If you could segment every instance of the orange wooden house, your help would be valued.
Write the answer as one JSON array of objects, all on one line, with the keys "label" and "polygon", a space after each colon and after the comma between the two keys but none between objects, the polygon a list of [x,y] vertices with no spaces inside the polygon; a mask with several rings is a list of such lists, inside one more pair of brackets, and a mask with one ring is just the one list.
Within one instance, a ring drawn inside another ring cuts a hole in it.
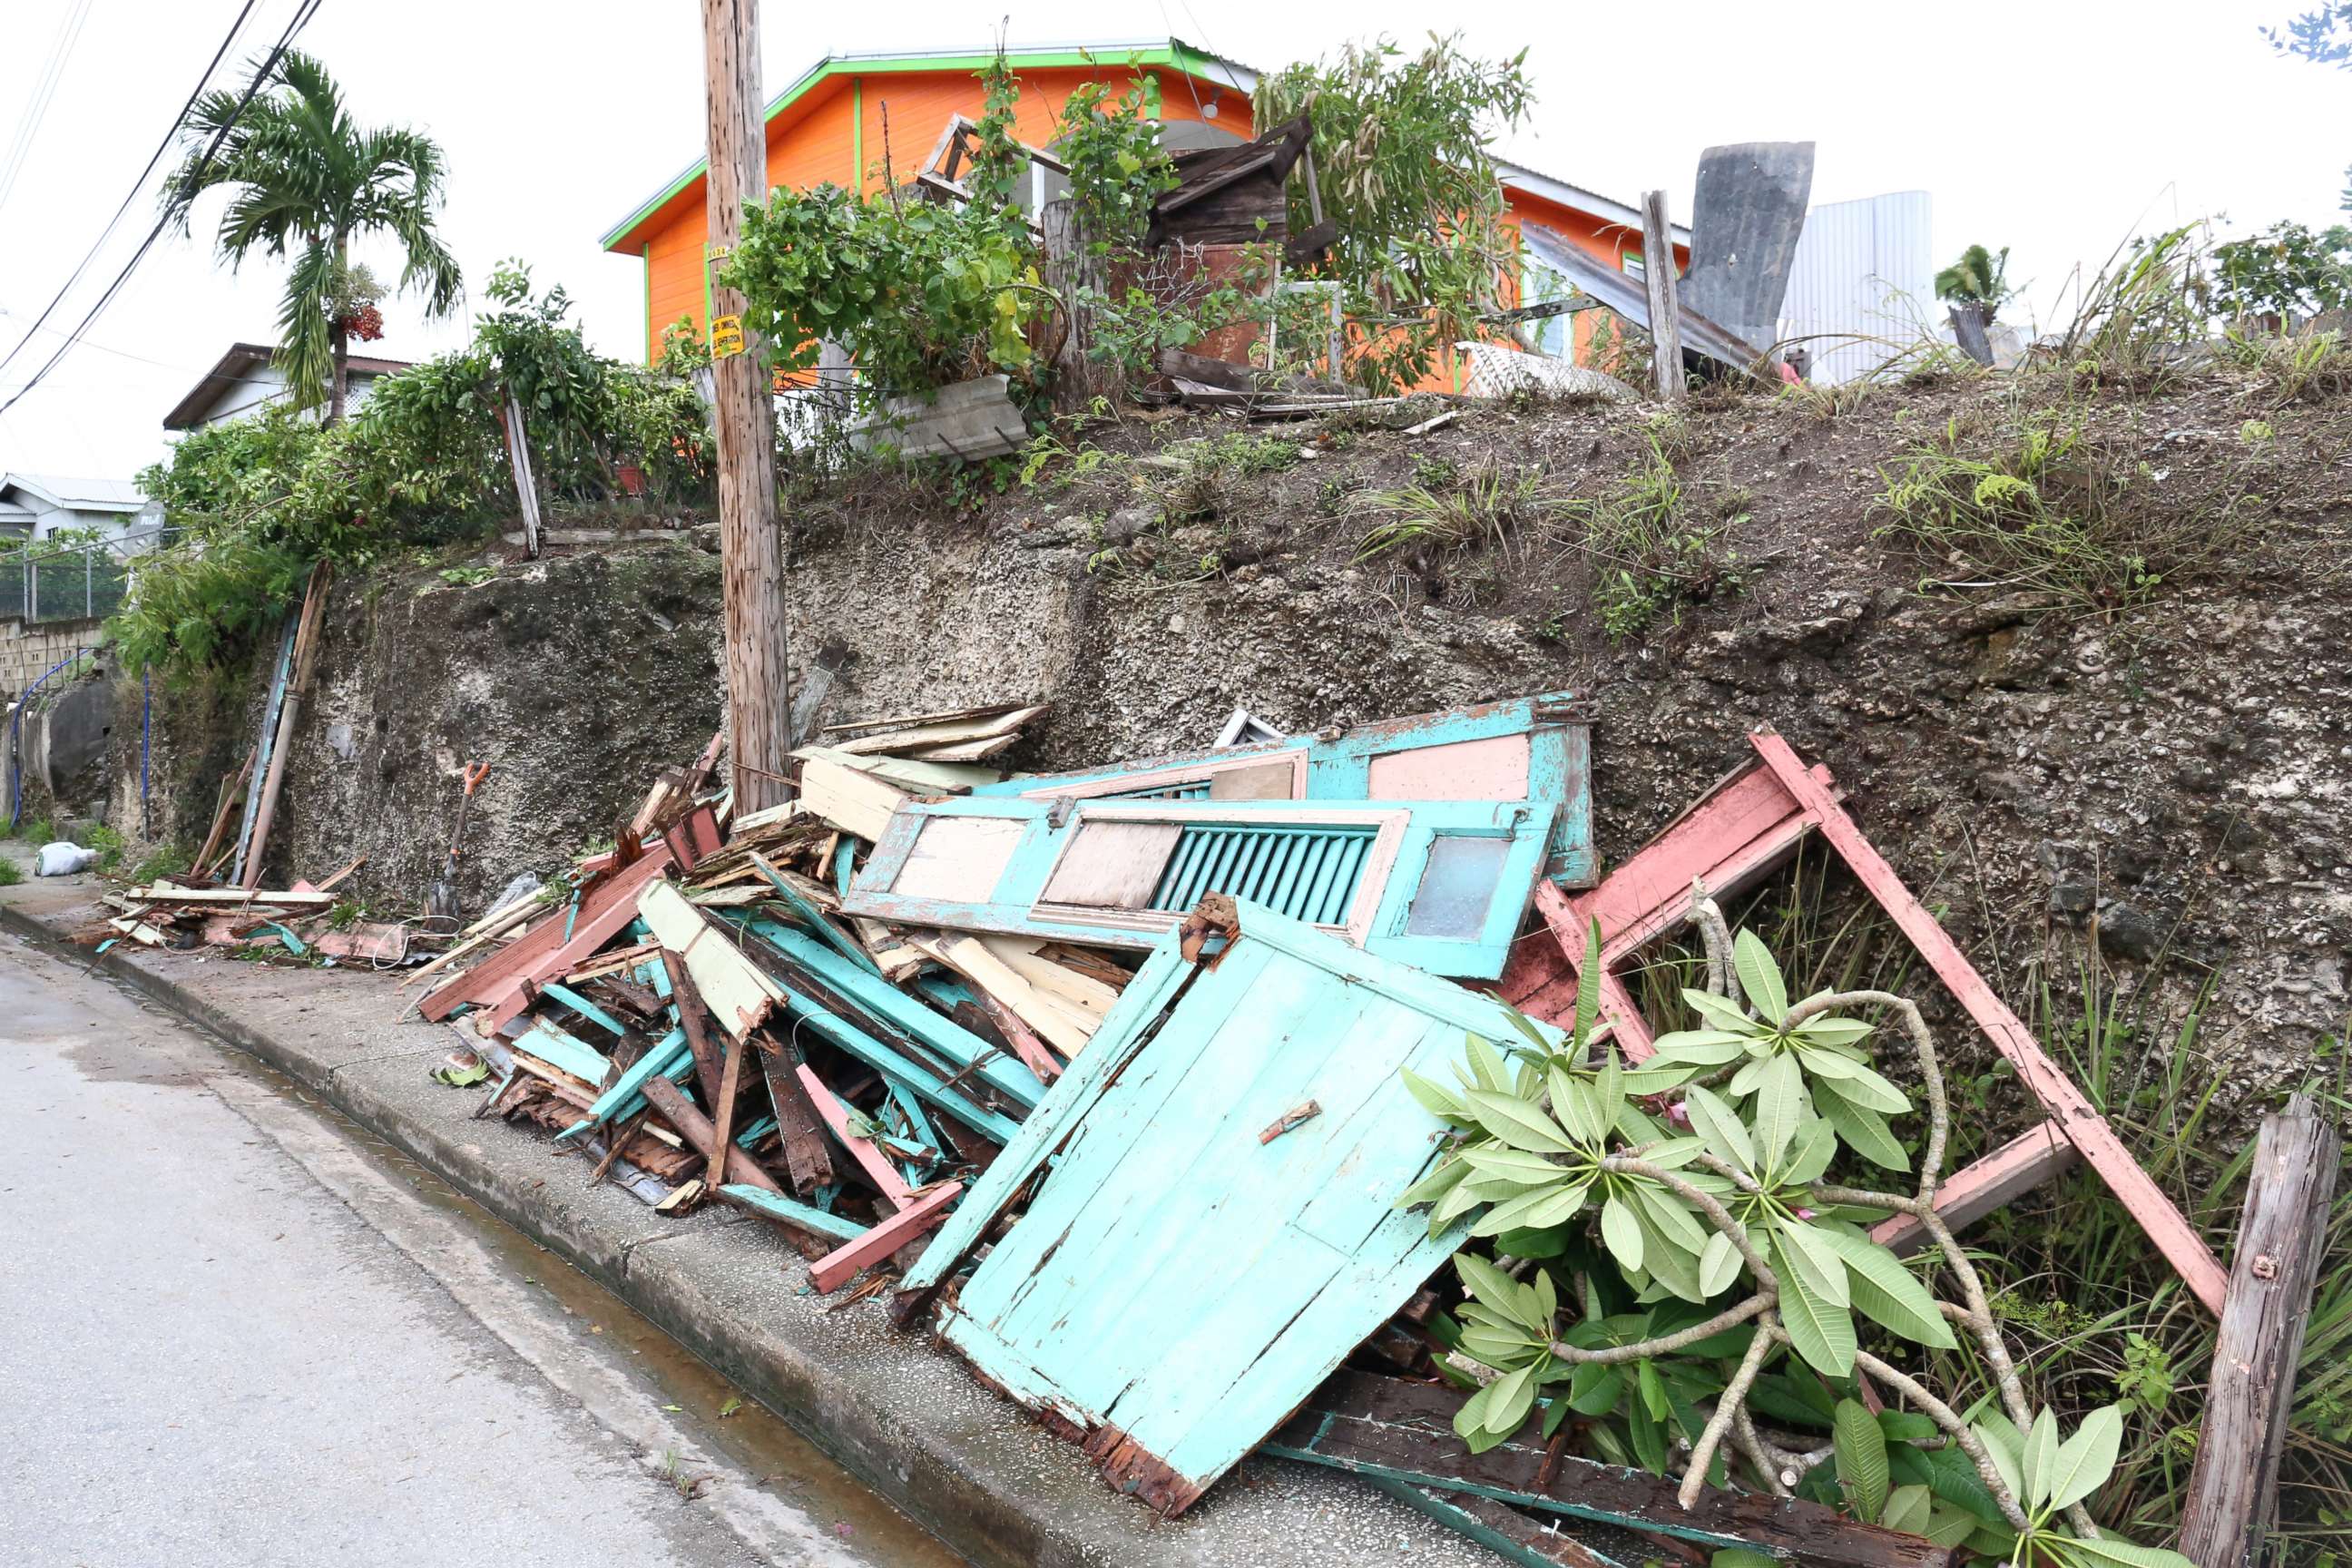
[{"label": "orange wooden house", "polygon": [[[768,184],[806,190],[826,183],[873,193],[924,166],[951,116],[979,117],[983,108],[980,73],[992,52],[940,50],[832,56],[820,60],[765,106]],[[1062,103],[1075,87],[1093,79],[1118,87],[1140,74],[1157,78],[1166,144],[1196,148],[1253,137],[1252,98],[1258,74],[1247,65],[1170,39],[1008,51],[1018,83],[1017,135],[1030,147],[1051,147]],[[704,258],[707,239],[705,161],[698,159],[663,189],[643,202],[603,237],[604,249],[640,258],[644,270],[646,359],[656,358],[664,331],[682,319],[707,332],[710,286]],[[1518,223],[1540,226],[1612,267],[1638,274],[1641,265],[1641,222],[1637,209],[1518,164],[1499,164],[1509,216]],[[1541,322],[1536,344],[1550,353],[1571,353],[1590,330],[1588,315]],[[1559,276],[1532,260],[1505,291],[1528,302],[1560,297]],[[1032,213],[1063,193],[1058,174],[1033,163],[1025,197]]]}]

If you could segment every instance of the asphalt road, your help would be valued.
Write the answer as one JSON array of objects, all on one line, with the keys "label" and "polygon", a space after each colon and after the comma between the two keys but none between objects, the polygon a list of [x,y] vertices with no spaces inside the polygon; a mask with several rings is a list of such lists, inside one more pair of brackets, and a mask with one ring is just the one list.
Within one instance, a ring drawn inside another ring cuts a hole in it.
[{"label": "asphalt road", "polygon": [[732,1392],[595,1286],[267,1071],[71,961],[0,935],[0,1563],[64,1568],[553,1565],[677,1568],[767,1563],[948,1568],[953,1556],[756,1406],[728,1407]]}]

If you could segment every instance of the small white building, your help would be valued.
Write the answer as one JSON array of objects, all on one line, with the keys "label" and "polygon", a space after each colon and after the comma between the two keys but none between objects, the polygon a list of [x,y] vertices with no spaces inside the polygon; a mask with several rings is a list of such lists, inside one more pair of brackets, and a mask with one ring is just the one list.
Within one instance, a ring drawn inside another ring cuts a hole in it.
[{"label": "small white building", "polygon": [[1906,191],[1813,206],[1810,211],[1793,258],[1779,328],[1782,340],[1804,339],[1812,363],[1808,379],[1822,384],[1840,384],[1871,374],[1893,357],[1913,350],[1924,336],[1937,336],[1946,310],[1933,296],[1932,198],[1926,191]]},{"label": "small white building", "polygon": [[9,472],[0,474],[0,549],[47,539],[63,530],[93,528],[115,542],[135,546],[151,540],[164,523],[162,504],[146,499],[130,480],[68,478]]},{"label": "small white building", "polygon": [[[189,431],[245,417],[289,395],[285,374],[272,363],[274,351],[269,345],[235,343],[167,415],[163,423],[167,430]],[[412,362],[353,355],[347,359],[347,413],[354,413],[364,404],[375,381],[411,367]]]}]

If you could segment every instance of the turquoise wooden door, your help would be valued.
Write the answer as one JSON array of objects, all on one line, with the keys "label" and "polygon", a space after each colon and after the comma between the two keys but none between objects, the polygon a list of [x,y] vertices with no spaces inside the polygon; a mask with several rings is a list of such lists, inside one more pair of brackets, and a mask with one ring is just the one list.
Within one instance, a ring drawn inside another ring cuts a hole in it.
[{"label": "turquoise wooden door", "polygon": [[[1392,1205],[1437,1155],[1429,1119],[1402,1089],[1401,1067],[1434,1074],[1460,1057],[1465,1032],[1503,1038],[1511,1031],[1497,1004],[1244,902],[1237,904],[1239,934],[1215,961],[1185,964],[1171,935],[1158,949],[1095,1037],[996,1161],[906,1282],[910,1292],[935,1288],[1050,1154],[1053,1163],[1024,1215],[979,1265],[940,1321],[945,1337],[1013,1397],[1084,1432],[1112,1481],[1170,1513],[1181,1509],[1262,1439],[1449,1258],[1459,1234],[1429,1237],[1425,1219]],[[1320,1112],[1267,1142],[1260,1134],[1309,1100]]]}]

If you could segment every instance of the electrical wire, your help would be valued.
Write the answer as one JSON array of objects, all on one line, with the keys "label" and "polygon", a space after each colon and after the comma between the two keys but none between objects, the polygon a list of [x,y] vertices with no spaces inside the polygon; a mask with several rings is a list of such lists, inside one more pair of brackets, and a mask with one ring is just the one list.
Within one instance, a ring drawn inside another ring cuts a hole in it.
[{"label": "electrical wire", "polygon": [[[305,0],[267,58],[257,66],[236,108],[199,155],[187,181],[191,189],[200,183],[213,158],[295,37],[318,9],[323,0]],[[110,302],[171,222],[171,214],[163,215],[118,275],[69,334],[68,339],[0,409],[2,415],[34,390],[76,344],[83,333]]]},{"label": "electrical wire", "polygon": [[4,371],[31,341],[95,260],[145,186],[147,181],[171,148],[188,115],[246,25],[257,0],[245,0],[244,5],[155,151],[98,237],[56,294],[5,358],[0,358],[0,371]]},{"label": "electrical wire", "polygon": [[26,163],[60,79],[64,75],[87,16],[92,0],[80,0],[68,15],[51,55],[18,126],[6,164],[0,166],[0,209],[4,209]]}]

